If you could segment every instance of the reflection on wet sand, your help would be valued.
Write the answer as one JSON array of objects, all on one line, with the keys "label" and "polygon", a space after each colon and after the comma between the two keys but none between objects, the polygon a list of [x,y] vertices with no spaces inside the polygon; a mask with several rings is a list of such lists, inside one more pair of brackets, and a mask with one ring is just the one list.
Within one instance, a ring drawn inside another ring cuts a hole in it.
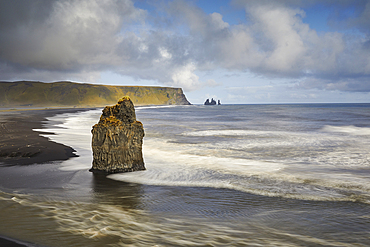
[{"label": "reflection on wet sand", "polygon": [[92,181],[93,199],[92,199],[94,203],[114,205],[119,206],[126,209],[140,209],[140,199],[144,193],[143,189],[143,185],[137,184],[123,183],[107,178],[105,174],[97,173],[92,173]]}]

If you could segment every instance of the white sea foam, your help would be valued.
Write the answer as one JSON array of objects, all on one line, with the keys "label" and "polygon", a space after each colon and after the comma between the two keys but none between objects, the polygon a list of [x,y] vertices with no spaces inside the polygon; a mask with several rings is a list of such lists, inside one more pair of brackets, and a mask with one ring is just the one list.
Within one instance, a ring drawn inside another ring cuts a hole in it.
[{"label": "white sea foam", "polygon": [[278,163],[241,159],[216,157],[211,155],[207,156],[196,155],[187,153],[188,150],[177,144],[170,144],[154,139],[144,141],[144,156],[146,163],[147,171],[131,173],[117,174],[111,175],[110,178],[123,181],[155,185],[188,186],[225,187],[230,188],[229,180],[225,180],[225,176],[240,175],[246,175],[268,174],[276,172],[282,169],[285,165]]},{"label": "white sea foam", "polygon": [[[244,246],[250,244],[252,239],[257,246],[267,242],[260,238],[255,238],[256,234],[261,234],[264,229],[262,225],[252,232],[244,230],[246,222],[232,221],[215,221],[199,217],[195,218],[181,215],[159,216],[153,213],[138,209],[128,209],[121,206],[108,203],[97,203],[72,201],[46,200],[37,201],[31,196],[15,194],[11,195],[4,195],[0,191],[0,202],[8,206],[3,208],[8,215],[15,215],[19,216],[2,218],[2,223],[16,227],[18,236],[27,236],[30,241],[38,242],[46,246],[53,246],[57,237],[59,246],[68,246],[72,244],[82,246],[149,246],[159,243],[165,246],[191,246],[208,245],[221,246],[227,243],[237,243]],[[33,230],[35,223],[38,229]],[[267,234],[263,232],[262,236]]]},{"label": "white sea foam", "polygon": [[61,163],[60,169],[69,171],[74,170],[83,170],[91,168],[92,161],[91,140],[91,128],[99,119],[101,113],[101,109],[87,111],[76,113],[67,113],[48,118],[49,122],[46,123],[44,129],[34,129],[34,131],[54,133],[55,134],[39,134],[48,138],[52,141],[69,146],[75,149],[76,153],[79,157],[72,158]]},{"label": "white sea foam", "polygon": [[[284,164],[280,162],[273,162],[243,159],[229,158],[221,158],[210,155],[196,155],[190,154],[192,149],[183,145],[171,143],[167,143],[159,140],[152,139],[146,141],[144,147],[144,151],[147,170],[133,173],[114,174],[107,177],[115,180],[149,185],[176,186],[207,187],[232,189],[257,194],[271,196],[280,196],[299,199],[316,200],[356,200],[361,197],[365,201],[370,200],[370,185],[366,184],[367,178],[360,178],[346,172],[340,173],[335,173],[329,178],[325,172],[308,170],[299,171],[303,168],[301,164]],[[289,168],[287,173],[284,168]],[[292,171],[297,167],[298,171]]]},{"label": "white sea foam", "polygon": [[332,132],[343,133],[351,135],[370,135],[370,128],[362,127],[357,127],[352,125],[350,126],[328,126],[330,125],[323,127],[322,131],[328,132]]},{"label": "white sea foam", "polygon": [[[241,138],[216,143],[208,142],[193,144],[177,143],[163,136],[159,138],[148,135],[144,138],[143,152],[147,170],[139,172],[109,175],[111,179],[122,181],[152,185],[177,186],[197,186],[234,189],[252,193],[273,196],[282,196],[307,199],[344,199],[351,200],[352,195],[368,195],[370,191],[370,186],[367,182],[368,178],[359,176],[354,173],[348,172],[334,171],[332,167],[341,168],[362,169],[368,167],[368,161],[362,156],[367,154],[367,149],[358,144],[353,146],[353,154],[346,155],[342,153],[352,149],[347,144],[349,139],[344,139],[336,134],[339,130],[354,133],[359,136],[363,129],[354,126],[338,127],[326,126],[321,132],[307,133],[276,131],[244,130],[212,130],[185,132],[182,136],[207,138],[211,136],[237,136]],[[86,112],[60,115],[50,118],[51,122],[42,131],[52,132],[57,135],[42,134],[52,140],[73,147],[80,157],[70,159],[61,163],[61,170],[86,170],[90,168],[92,163],[91,140],[91,126],[97,123],[102,110],[94,110]],[[55,125],[55,121],[63,122]],[[351,142],[358,141],[355,137]],[[329,171],[331,176],[326,176]],[[331,149],[326,148],[331,145]]]},{"label": "white sea foam", "polygon": [[182,133],[182,135],[187,136],[200,136],[198,137],[205,136],[256,136],[256,135],[260,136],[264,135],[265,136],[269,136],[279,134],[284,134],[282,133],[271,131],[265,131],[245,130],[207,130],[205,131],[198,131],[188,132]]}]

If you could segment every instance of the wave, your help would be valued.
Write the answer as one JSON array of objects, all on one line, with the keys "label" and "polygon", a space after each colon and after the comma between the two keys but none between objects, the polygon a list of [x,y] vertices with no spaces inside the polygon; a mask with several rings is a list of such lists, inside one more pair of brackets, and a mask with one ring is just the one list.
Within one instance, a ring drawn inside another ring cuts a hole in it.
[{"label": "wave", "polygon": [[370,135],[370,128],[364,127],[359,127],[351,125],[349,126],[333,126],[327,125],[322,128],[322,131],[327,132],[345,133],[344,134],[359,136],[364,135]]},{"label": "wave", "polygon": [[[271,136],[282,135],[286,136],[295,135],[304,135],[304,133],[300,133],[281,131],[276,131],[254,130],[241,130],[227,129],[225,130],[213,130],[195,131],[182,133],[183,136],[195,136],[199,137],[214,136]],[[366,127],[359,127],[351,125],[349,126],[335,126],[325,125],[321,130],[321,132],[338,133],[343,133],[351,135],[370,135],[370,128]]]},{"label": "wave", "polygon": [[182,135],[187,136],[241,136],[260,135],[269,135],[269,136],[279,133],[275,131],[266,131],[246,130],[233,130],[227,129],[229,130],[212,130],[198,131],[188,132],[182,133]]},{"label": "wave", "polygon": [[182,107],[188,107],[192,105],[154,105],[152,106],[136,106],[135,109],[136,111],[146,109],[151,109],[166,108]]},{"label": "wave", "polygon": [[[41,132],[41,136],[47,137],[49,140],[69,146],[75,149],[76,153],[79,157],[72,158],[66,161],[61,162],[60,166],[60,170],[70,171],[85,170],[91,168],[92,160],[91,137],[92,139],[91,129],[93,125],[97,123],[101,114],[101,108],[77,113],[69,113],[61,114],[48,118],[48,122],[43,125],[44,129],[34,129],[34,131]],[[51,133],[53,134],[43,134],[43,132]]]},{"label": "wave", "polygon": [[[18,194],[5,194],[0,191],[0,206],[6,215],[17,215],[17,217],[3,217],[1,222],[10,228],[16,229],[14,235],[43,246],[68,246],[72,245],[85,246],[146,246],[157,243],[166,246],[189,246],[210,245],[214,246],[237,245],[265,245],[270,242],[286,246],[295,246],[286,242],[284,238],[276,237],[273,242],[268,236],[271,231],[277,236],[285,236],[290,232],[283,229],[272,229],[263,224],[263,219],[267,219],[272,216],[277,216],[276,212],[269,210],[265,210],[263,215],[254,215],[246,217],[243,213],[243,206],[233,211],[228,213],[239,215],[238,220],[210,220],[209,214],[219,214],[225,206],[219,209],[216,202],[203,208],[198,206],[196,213],[202,213],[209,217],[194,217],[185,211],[185,215],[181,214],[164,215],[138,209],[125,208],[120,205],[105,203],[55,200],[46,198],[36,201],[34,196]],[[317,244],[318,242],[315,238],[308,235],[295,235],[294,239],[304,238],[305,243]],[[320,239],[320,243],[331,243]],[[234,205],[239,203],[233,201]]]},{"label": "wave", "polygon": [[328,178],[326,174],[318,173],[305,174],[305,172],[301,173],[294,173],[290,170],[295,164],[287,164],[276,162],[231,158],[216,157],[212,155],[199,155],[189,154],[189,150],[177,144],[170,144],[153,139],[146,142],[144,151],[147,170],[133,173],[116,174],[110,175],[107,177],[115,180],[149,185],[170,186],[204,187],[221,188],[236,190],[259,195],[309,200],[332,201],[358,201],[370,203],[370,186],[366,185],[366,179],[352,177],[348,174],[335,174]]},{"label": "wave", "polygon": [[[111,179],[135,183],[152,185],[227,188],[260,195],[275,196],[311,200],[343,200],[354,201],[358,200],[368,202],[370,197],[370,188],[365,177],[358,176],[355,169],[364,169],[368,167],[368,163],[361,161],[365,158],[343,156],[341,149],[337,150],[325,151],[328,145],[334,145],[339,146],[347,142],[340,137],[331,134],[323,135],[324,130],[329,133],[333,131],[353,130],[358,133],[364,129],[352,126],[339,127],[333,126],[326,126],[321,132],[311,133],[247,130],[211,130],[187,132],[180,135],[192,137],[226,136],[255,137],[216,143],[189,144],[183,143],[176,143],[166,137],[156,138],[148,136],[144,138],[143,153],[147,171],[131,173],[109,175]],[[91,126],[97,122],[101,113],[100,109],[71,114],[64,114],[49,118],[50,122],[45,124],[46,129],[36,130],[56,133],[56,135],[42,134],[54,141],[73,147],[80,157],[70,159],[61,163],[60,170],[86,170],[90,168],[92,163],[91,140]],[[353,170],[349,171],[341,171],[342,167]],[[273,158],[267,158],[269,153],[273,153]],[[356,150],[360,155],[364,150]],[[265,156],[257,156],[262,152]],[[251,150],[250,154],[245,150]]]}]

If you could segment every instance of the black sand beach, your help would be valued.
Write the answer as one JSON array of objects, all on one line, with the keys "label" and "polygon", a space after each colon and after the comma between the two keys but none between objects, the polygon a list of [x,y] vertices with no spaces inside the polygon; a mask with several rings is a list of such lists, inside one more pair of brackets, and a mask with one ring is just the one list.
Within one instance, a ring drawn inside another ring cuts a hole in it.
[{"label": "black sand beach", "polygon": [[26,244],[22,244],[15,241],[9,239],[3,238],[0,237],[0,246],[5,247],[25,247],[29,245]]},{"label": "black sand beach", "polygon": [[47,138],[40,136],[38,131],[37,133],[31,129],[40,129],[43,121],[46,121],[46,117],[50,117],[56,114],[71,112],[77,112],[85,109],[45,109],[43,110],[31,110],[9,111],[0,111],[0,134],[1,138],[0,143],[0,165],[28,165],[36,163],[40,164],[41,163],[58,160],[66,160],[72,157],[76,157],[75,150],[72,148],[59,143],[51,142]]},{"label": "black sand beach", "polygon": [[[33,129],[42,129],[42,121],[46,121],[46,117],[50,117],[62,113],[71,113],[85,110],[87,109],[53,109],[31,110],[6,110],[0,111],[0,166],[13,166],[39,164],[52,161],[57,161],[66,160],[72,157],[76,157],[75,150],[73,148],[57,143],[48,140],[48,138],[40,136],[38,132],[33,131]],[[17,241],[13,241],[9,238],[0,237],[0,246],[16,247],[21,246],[35,246],[31,244],[24,244]]]}]

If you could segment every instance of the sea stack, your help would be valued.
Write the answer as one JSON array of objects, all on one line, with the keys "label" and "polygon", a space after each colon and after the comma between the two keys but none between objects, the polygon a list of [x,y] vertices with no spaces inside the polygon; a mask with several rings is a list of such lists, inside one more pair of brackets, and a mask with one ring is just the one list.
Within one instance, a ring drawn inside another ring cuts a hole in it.
[{"label": "sea stack", "polygon": [[113,106],[106,106],[103,110],[99,122],[93,126],[92,131],[93,164],[90,171],[95,172],[115,173],[136,171],[145,170],[142,152],[142,146],[144,134],[143,124],[136,120],[136,116],[134,106],[128,95],[119,100],[117,104]]}]

